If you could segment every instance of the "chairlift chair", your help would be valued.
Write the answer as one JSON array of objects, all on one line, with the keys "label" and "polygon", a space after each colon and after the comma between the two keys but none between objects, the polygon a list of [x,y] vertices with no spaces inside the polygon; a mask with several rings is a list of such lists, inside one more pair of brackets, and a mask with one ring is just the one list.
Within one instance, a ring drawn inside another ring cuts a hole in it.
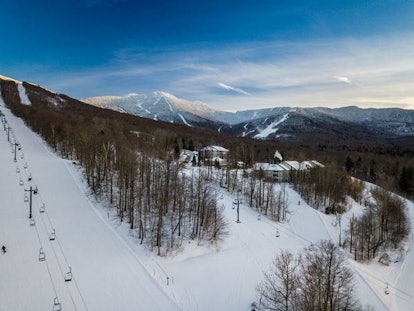
[{"label": "chairlift chair", "polygon": [[21,177],[19,180],[19,185],[22,186],[23,186],[24,182],[23,184],[23,181]]},{"label": "chairlift chair", "polygon": [[45,211],[45,204],[43,203],[39,208],[39,212],[42,213],[46,212]]},{"label": "chairlift chair", "polygon": [[38,190],[37,185],[35,189],[33,189],[33,194],[35,194],[35,196],[38,192]]},{"label": "chairlift chair", "polygon": [[72,280],[72,276],[71,267],[69,267],[69,272],[65,273],[64,278],[65,282],[68,282]]},{"label": "chairlift chair", "polygon": [[63,310],[61,308],[61,303],[60,305],[59,301],[57,297],[54,298],[53,309],[51,310],[55,311],[59,311]]},{"label": "chairlift chair", "polygon": [[388,284],[387,282],[385,289],[384,288],[384,293],[387,295],[390,293]]},{"label": "chairlift chair", "polygon": [[16,173],[20,173],[20,169],[17,165],[16,168]]},{"label": "chairlift chair", "polygon": [[25,154],[21,153],[20,158],[23,159],[24,157],[24,155]]},{"label": "chairlift chair", "polygon": [[28,178],[29,183],[32,179],[32,177],[31,172],[28,177]]},{"label": "chairlift chair", "polygon": [[280,235],[280,233],[278,229],[276,229],[276,237],[279,237]]},{"label": "chairlift chair", "polygon": [[30,226],[35,226],[35,219],[34,218],[30,218]]},{"label": "chairlift chair", "polygon": [[25,191],[24,198],[24,202],[28,202],[29,200],[29,198],[26,192]]},{"label": "chairlift chair", "polygon": [[52,241],[56,239],[55,229],[54,228],[51,234],[50,232],[49,239],[51,241]]},{"label": "chairlift chair", "polygon": [[27,169],[28,165],[26,161],[24,164],[24,169]]},{"label": "chairlift chair", "polygon": [[44,253],[42,248],[41,247],[39,251],[39,255],[38,259],[40,262],[45,261],[46,255],[45,257],[45,253]]}]

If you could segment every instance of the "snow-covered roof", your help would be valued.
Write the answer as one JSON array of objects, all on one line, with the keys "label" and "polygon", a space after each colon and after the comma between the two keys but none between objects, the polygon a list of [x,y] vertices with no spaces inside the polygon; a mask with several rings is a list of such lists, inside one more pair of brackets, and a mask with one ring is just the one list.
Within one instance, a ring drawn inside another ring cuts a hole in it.
[{"label": "snow-covered roof", "polygon": [[320,167],[324,167],[324,165],[315,160],[311,160],[309,161],[305,161],[301,162],[295,161],[284,161],[280,163],[276,164],[264,163],[255,163],[254,165],[254,169],[256,170],[271,171],[288,171],[293,169],[294,170],[304,170],[315,167],[319,166]]},{"label": "snow-covered roof", "polygon": [[223,147],[215,145],[211,145],[213,146],[207,146],[202,148],[201,150],[204,151],[215,151],[224,152],[228,152],[229,150]]},{"label": "snow-covered roof", "polygon": [[297,161],[285,161],[282,163],[285,163],[291,167],[292,168],[296,170],[299,170],[300,168],[300,163]]},{"label": "snow-covered roof", "polygon": [[254,164],[254,168],[255,170],[272,171],[285,171],[290,170],[278,164],[262,163],[256,163]]},{"label": "snow-covered roof", "polygon": [[280,162],[282,163],[277,164],[286,170],[291,170],[292,168],[289,164],[285,162]]},{"label": "snow-covered roof", "polygon": [[319,162],[315,160],[310,161],[316,166],[322,167],[326,167],[324,165]]},{"label": "snow-covered roof", "polygon": [[311,161],[304,161],[300,163],[300,169],[303,170],[311,168],[318,166],[320,167],[324,167],[324,165],[320,163],[319,162],[314,160],[309,160]]}]

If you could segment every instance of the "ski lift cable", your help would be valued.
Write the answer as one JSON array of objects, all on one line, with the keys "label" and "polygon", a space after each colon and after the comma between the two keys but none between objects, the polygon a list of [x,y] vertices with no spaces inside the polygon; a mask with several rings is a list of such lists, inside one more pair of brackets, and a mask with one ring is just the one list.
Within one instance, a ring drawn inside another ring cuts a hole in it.
[{"label": "ski lift cable", "polygon": [[399,294],[397,289],[397,293],[392,293],[392,294],[400,299],[405,301],[407,303],[413,306],[414,306],[414,303],[413,302],[408,300],[407,298],[400,295]]},{"label": "ski lift cable", "polygon": [[[414,300],[414,296],[392,285],[388,283],[385,285],[392,289]],[[363,273],[369,276],[382,284],[384,284],[385,282],[374,275],[366,271],[360,271]],[[407,301],[408,303],[408,301],[402,297],[398,296],[398,297],[403,299]],[[409,302],[410,304],[414,305],[414,303],[413,302]]]},{"label": "ski lift cable", "polygon": [[[21,176],[23,173],[24,172],[26,179],[29,179],[30,176],[32,182],[33,180],[33,178],[31,173],[30,172],[28,167],[29,167],[27,162],[25,158],[24,160],[24,165],[23,163],[22,167],[24,169],[20,169]],[[21,161],[19,160],[23,160],[21,157],[16,157],[18,163],[19,162]]]},{"label": "ski lift cable", "polygon": [[[54,246],[51,240],[50,243],[50,244],[56,260],[58,266],[61,273],[63,279],[65,279],[65,273],[62,268],[62,265],[61,265],[58,257]],[[69,295],[71,299],[72,303],[74,307],[74,310],[78,310],[78,309],[74,300],[73,295],[66,281],[65,284]],[[45,227],[46,229],[46,225],[44,223]],[[42,221],[43,223],[43,220]]]},{"label": "ski lift cable", "polygon": [[[79,295],[86,310],[89,310],[86,304],[85,300],[79,287],[75,277],[72,274],[72,280],[76,287]],[[63,257],[65,260],[67,266],[70,267],[66,256],[62,246],[59,240],[60,239],[56,239],[57,243],[59,247]]]},{"label": "ski lift cable", "polygon": [[[75,285],[77,291],[79,295],[86,310],[89,310],[86,304],[85,300],[79,287],[73,275],[72,274],[72,279]],[[35,199],[38,209],[40,209],[39,201],[44,206],[44,201],[39,191],[35,197]],[[65,261],[67,266],[70,267],[66,256],[60,241],[56,239],[63,257]],[[57,293],[56,289],[49,267],[46,260],[45,260],[53,288],[55,293],[55,297],[57,297]],[[60,272],[62,273],[63,277],[65,277],[60,263],[58,259],[57,254],[52,244],[51,245],[59,267]],[[54,228],[53,223],[46,209],[44,212],[52,229]],[[35,226],[36,231],[39,243],[41,248],[43,249],[40,235],[37,227]],[[33,178],[30,172],[27,174],[27,167],[23,170],[28,180],[30,175],[30,181],[33,181]],[[74,304],[75,310],[77,310],[72,294],[69,289],[68,284],[66,284],[67,288],[73,304]],[[44,222],[42,215],[40,215],[43,225],[48,233],[46,222]],[[20,177],[24,177],[22,171],[19,166],[19,173]],[[19,161],[23,157],[19,157]]]},{"label": "ski lift cable", "polygon": [[[392,285],[386,282],[386,286],[403,294],[413,299],[414,299],[414,296]],[[372,278],[381,283],[383,283],[385,282],[374,275],[366,271],[361,271],[364,273],[368,275]]]},{"label": "ski lift cable", "polygon": [[[55,228],[52,221],[47,209],[42,213],[41,218],[44,226],[46,230],[47,233],[48,231],[48,227],[45,220],[43,217],[44,214],[50,227],[50,230],[55,230],[52,228]],[[85,300],[79,287],[74,276],[72,274],[72,280],[81,299],[83,305],[86,310],[89,310],[86,304]],[[56,236],[54,240],[55,241],[56,241],[59,247],[60,253],[61,253],[67,267],[69,268],[70,266],[69,262],[62,246],[57,236]],[[36,197],[36,203],[38,206],[45,204],[41,195],[39,191]],[[57,258],[57,254],[55,249],[52,244],[52,247],[53,250],[61,272],[64,278],[63,268],[62,270],[61,265]]]},{"label": "ski lift cable", "polygon": [[[48,262],[45,257],[43,257],[45,262],[48,273],[51,283],[55,296],[56,297],[58,297],[56,286],[52,276]],[[34,226],[40,247],[40,250],[44,249],[43,248],[42,240],[38,229],[37,226]],[[74,310],[78,310],[75,303],[72,293],[71,293],[67,283],[65,282],[68,292],[73,304],[74,308]],[[53,245],[51,245],[60,271],[61,272],[63,277],[65,276],[62,269],[56,253],[53,247]],[[24,170],[25,174],[28,179],[30,175],[30,181],[34,180],[30,172],[28,176],[25,168]],[[47,233],[47,227],[42,217],[40,217],[42,223]],[[21,179],[22,176],[22,171],[18,165],[19,169],[19,173]],[[35,200],[38,206],[39,207],[37,200]],[[82,300],[83,302],[83,297]]]},{"label": "ski lift cable", "polygon": [[[46,264],[46,265],[52,285],[53,288],[55,293],[55,297],[58,297],[56,288],[47,260],[44,260]],[[50,242],[51,246],[56,259],[57,264],[61,273],[63,278],[64,278],[64,274],[60,263],[52,243]],[[71,300],[74,307],[74,310],[78,310],[75,303],[73,296],[69,288],[67,283],[65,282],[66,287]],[[37,227],[35,227],[40,246],[43,248],[39,231]],[[42,216],[40,216],[41,221],[47,233],[47,227],[44,221]]]},{"label": "ski lift cable", "polygon": [[76,287],[82,302],[84,306],[85,310],[89,311],[88,307],[87,306],[84,298],[76,280],[74,276],[72,276],[72,280],[75,285],[75,287]]},{"label": "ski lift cable", "polygon": [[[48,262],[45,257],[45,260],[44,260],[49,276],[54,293],[55,297],[58,297],[57,291],[54,280],[53,279]],[[35,227],[36,232],[38,239],[38,241],[40,245],[40,248],[43,249],[41,238],[38,229],[36,225]]]},{"label": "ski lift cable", "polygon": [[[77,291],[82,301],[82,303],[85,309],[88,310],[85,300],[79,287],[74,276],[72,274],[72,280],[75,285]],[[54,240],[58,243],[59,249],[65,262],[69,269],[70,266],[67,257],[59,240],[57,236],[56,236]],[[50,242],[61,273],[63,278],[65,277],[65,273],[64,273],[56,252],[55,248],[53,245],[52,241],[49,240]],[[46,210],[41,214],[44,214],[51,229],[51,230],[55,230],[52,228],[54,228],[53,223],[47,210]],[[43,215],[41,215],[41,219],[46,232],[49,232],[48,227],[45,220]],[[75,310],[77,310],[75,304],[73,297],[69,289],[68,284],[66,284],[67,287],[73,303],[75,307]],[[39,194],[39,198],[40,204],[44,204],[43,200]],[[39,202],[35,202],[38,204],[39,206]]]},{"label": "ski lift cable", "polygon": [[59,297],[58,296],[55,284],[53,280],[53,279],[50,269],[49,265],[47,261],[48,260],[45,260],[45,264],[50,278],[51,282],[55,295],[55,297]]},{"label": "ski lift cable", "polygon": [[[51,246],[53,252],[59,269],[61,273],[63,279],[65,278],[65,274],[63,271],[62,266],[60,262],[53,244],[54,244],[49,238],[49,242]],[[78,310],[71,291],[67,283],[65,282],[66,287],[69,295],[71,299],[72,303],[74,307],[74,310]],[[40,216],[40,218],[45,230],[45,232],[48,232],[47,226],[42,216]]]}]

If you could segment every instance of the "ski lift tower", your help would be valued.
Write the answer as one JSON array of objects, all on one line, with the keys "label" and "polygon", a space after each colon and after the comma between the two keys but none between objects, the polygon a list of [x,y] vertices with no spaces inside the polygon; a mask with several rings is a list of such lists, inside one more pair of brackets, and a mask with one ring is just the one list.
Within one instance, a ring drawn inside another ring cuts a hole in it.
[{"label": "ski lift tower", "polygon": [[240,199],[239,198],[239,194],[240,190],[238,191],[237,200],[236,198],[233,202],[233,205],[237,206],[237,218],[236,222],[239,223],[240,223],[239,214],[239,205],[242,204],[242,200]]},{"label": "ski lift tower", "polygon": [[236,222],[239,223],[240,223],[239,214],[239,205],[243,203],[242,202],[240,199],[235,199],[233,203],[233,205],[236,205],[237,207],[237,218]]},{"label": "ski lift tower", "polygon": [[6,127],[7,133],[7,137],[9,143],[10,141],[10,132],[11,128],[7,123]]},{"label": "ski lift tower", "polygon": [[30,188],[31,189],[25,189],[26,192],[30,192],[29,209],[29,219],[33,218],[32,217],[32,193],[37,195],[38,191],[37,187],[33,189],[31,185]]},{"label": "ski lift tower", "polygon": [[19,143],[15,141],[13,145],[14,145],[14,162],[17,162],[16,153],[16,147],[20,145]]}]

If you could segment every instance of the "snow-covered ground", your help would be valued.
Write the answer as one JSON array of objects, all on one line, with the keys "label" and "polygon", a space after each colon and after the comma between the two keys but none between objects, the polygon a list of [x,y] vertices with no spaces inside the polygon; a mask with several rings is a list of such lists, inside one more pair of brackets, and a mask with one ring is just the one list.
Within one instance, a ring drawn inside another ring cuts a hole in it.
[{"label": "snow-covered ground", "polygon": [[[26,128],[21,120],[13,117],[6,109],[0,108],[5,114],[15,136],[23,148],[17,151],[17,163],[13,162],[14,155],[2,128],[0,138],[0,192],[0,243],[6,245],[8,253],[0,255],[0,310],[4,311],[51,310],[56,296],[62,306],[62,310],[181,310],[174,301],[169,297],[144,266],[137,255],[101,216],[85,194],[79,177],[71,162],[57,158],[34,133]],[[24,201],[24,193],[31,188],[38,188],[38,195],[33,194],[33,217],[36,226],[29,225],[29,203]],[[74,278],[71,282],[64,282],[64,274],[69,271],[71,266]],[[46,256],[46,261],[39,262],[39,251],[41,247]],[[49,236],[54,228],[56,233],[56,240],[50,241]],[[40,214],[40,207],[45,203],[45,212]],[[27,181],[30,173],[33,178],[31,182]],[[24,182],[24,186],[19,185],[20,177]],[[20,173],[16,173],[16,167],[20,168]]]},{"label": "snow-covered ground", "polygon": [[[233,205],[234,197],[221,188],[220,201],[228,222],[228,236],[217,246],[198,246],[195,241],[190,242],[181,250],[166,258],[159,258],[139,245],[128,229],[128,225],[119,222],[112,212],[94,201],[88,191],[76,165],[53,154],[43,141],[8,111],[0,101],[0,108],[12,128],[12,132],[23,148],[17,151],[15,164],[13,149],[0,122],[0,244],[5,244],[8,250],[6,254],[0,254],[0,311],[51,310],[56,296],[62,305],[62,310],[147,310],[230,311],[249,310],[250,303],[256,299],[255,288],[274,256],[282,249],[297,251],[321,239],[338,240],[339,228],[334,217],[324,215],[307,206],[297,193],[288,188],[289,213],[287,222],[282,224],[273,222],[263,217],[259,220],[257,213],[245,204],[240,205],[240,223],[236,223],[237,215]],[[414,254],[402,252],[398,262],[385,267],[375,262],[364,264],[349,261],[355,273],[357,293],[363,306],[371,306],[373,310],[414,310]],[[24,201],[24,192],[38,187],[38,194],[33,196],[33,215],[36,226],[29,226],[29,203]],[[64,274],[72,267],[73,277],[72,282],[64,282]],[[46,254],[46,261],[39,262],[39,248]],[[358,213],[362,207],[355,203],[350,213]],[[411,219],[414,219],[414,205],[408,202]],[[56,232],[56,240],[50,241],[49,236],[54,228]],[[385,295],[384,289],[389,282],[390,295]],[[346,223],[349,214],[343,216],[342,223]],[[44,202],[45,212],[39,213]],[[20,178],[25,182],[23,186],[19,185]],[[30,183],[27,177],[31,174],[33,178]]]}]

